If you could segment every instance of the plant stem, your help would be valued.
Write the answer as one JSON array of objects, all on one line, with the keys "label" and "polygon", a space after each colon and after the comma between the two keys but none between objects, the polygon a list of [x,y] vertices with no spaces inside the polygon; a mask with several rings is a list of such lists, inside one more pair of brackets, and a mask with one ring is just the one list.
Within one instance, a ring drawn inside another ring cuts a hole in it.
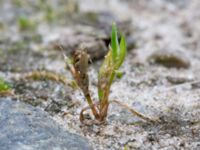
[{"label": "plant stem", "polygon": [[87,101],[91,109],[94,116],[96,117],[94,118],[98,120],[99,119],[99,115],[94,105],[90,95],[89,92],[86,93],[83,91]]},{"label": "plant stem", "polygon": [[104,94],[102,99],[100,103],[100,121],[104,121],[107,116],[108,109],[109,105],[109,100],[108,102],[110,92],[110,88],[115,76],[115,72],[112,72],[111,76],[110,74],[110,78],[109,82],[104,90]]}]

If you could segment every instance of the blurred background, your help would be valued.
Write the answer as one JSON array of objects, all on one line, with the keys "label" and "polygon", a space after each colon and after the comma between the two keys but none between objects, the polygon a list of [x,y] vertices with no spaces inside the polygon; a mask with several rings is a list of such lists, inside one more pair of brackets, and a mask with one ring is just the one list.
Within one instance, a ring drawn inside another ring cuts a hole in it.
[{"label": "blurred background", "polygon": [[[150,55],[154,50],[167,49],[174,49],[178,50],[189,49],[196,50],[200,46],[197,42],[199,35],[197,31],[199,31],[199,13],[198,9],[199,3],[197,0],[147,0],[103,0],[99,1],[95,0],[0,0],[0,51],[1,56],[0,65],[0,70],[15,70],[22,71],[36,69],[41,66],[45,67],[45,62],[40,62],[45,55],[55,55],[59,53],[60,46],[65,50],[66,54],[70,54],[76,49],[82,47],[87,48],[93,60],[101,59],[107,51],[107,47],[110,41],[111,23],[116,22],[121,32],[126,34],[129,50],[137,49],[134,53],[142,53],[141,61],[146,58],[146,54]],[[33,64],[36,62],[40,64]]]}]

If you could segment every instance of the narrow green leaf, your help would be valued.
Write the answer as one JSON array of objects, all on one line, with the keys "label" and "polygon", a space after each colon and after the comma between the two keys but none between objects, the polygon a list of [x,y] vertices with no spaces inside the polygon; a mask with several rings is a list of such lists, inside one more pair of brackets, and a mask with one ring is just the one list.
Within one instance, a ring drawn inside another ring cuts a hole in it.
[{"label": "narrow green leaf", "polygon": [[121,77],[122,79],[123,73],[121,71],[117,70],[115,70],[115,73],[116,77],[120,79]]},{"label": "narrow green leaf", "polygon": [[111,64],[112,60],[112,52],[111,51],[113,50],[109,50],[109,51],[105,57],[103,62],[99,70],[99,77],[100,79],[103,75],[104,77],[106,73]]},{"label": "narrow green leaf", "polygon": [[121,34],[120,48],[118,61],[117,66],[116,70],[117,69],[121,66],[124,61],[126,54],[127,49],[126,46],[126,41],[124,36],[122,35]]},{"label": "narrow green leaf", "polygon": [[117,28],[115,24],[116,23],[113,23],[112,28],[111,41],[112,55],[114,62],[116,60],[118,53],[119,46],[117,32]]},{"label": "narrow green leaf", "polygon": [[99,89],[98,88],[98,92],[99,100],[102,100],[103,96],[103,90]]}]

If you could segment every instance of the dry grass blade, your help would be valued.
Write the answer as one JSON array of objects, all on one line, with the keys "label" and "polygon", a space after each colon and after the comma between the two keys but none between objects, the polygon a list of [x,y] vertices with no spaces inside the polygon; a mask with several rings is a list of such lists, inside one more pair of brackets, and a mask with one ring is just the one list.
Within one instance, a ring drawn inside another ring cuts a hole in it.
[{"label": "dry grass blade", "polygon": [[144,115],[135,110],[127,105],[119,101],[115,100],[111,100],[110,102],[109,100],[109,105],[111,103],[115,103],[123,107],[128,110],[134,115],[135,115],[144,120],[151,122],[155,122],[159,121],[156,119],[152,119],[148,117],[147,117]]},{"label": "dry grass blade", "polygon": [[[70,62],[66,60],[67,67],[68,67],[76,82],[82,91],[96,119],[100,118],[99,117],[99,114],[97,110],[93,104],[93,102],[90,94],[89,87],[89,78],[87,73],[88,67],[89,56],[85,50],[77,50],[74,55],[72,65]],[[68,59],[67,56],[66,59]]]},{"label": "dry grass blade", "polygon": [[71,82],[73,81],[68,80],[64,75],[58,74],[54,72],[46,71],[35,71],[27,73],[22,76],[22,79],[35,80],[49,80],[54,81],[58,83],[61,83],[65,85],[71,85],[71,87],[73,83]]},{"label": "dry grass blade", "polygon": [[6,91],[0,91],[0,97],[11,96],[15,96],[14,90],[10,90]]}]

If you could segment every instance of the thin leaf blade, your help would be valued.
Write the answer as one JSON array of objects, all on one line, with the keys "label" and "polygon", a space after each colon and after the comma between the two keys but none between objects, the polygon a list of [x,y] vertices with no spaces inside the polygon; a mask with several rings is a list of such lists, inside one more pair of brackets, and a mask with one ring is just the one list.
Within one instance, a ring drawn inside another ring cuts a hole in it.
[{"label": "thin leaf blade", "polygon": [[117,28],[114,22],[112,26],[111,41],[112,55],[114,62],[117,58],[119,46],[118,39],[117,31]]},{"label": "thin leaf blade", "polygon": [[124,61],[127,51],[126,40],[124,35],[121,35],[120,46],[119,56],[118,59],[117,68],[115,69],[117,69],[121,66]]}]

